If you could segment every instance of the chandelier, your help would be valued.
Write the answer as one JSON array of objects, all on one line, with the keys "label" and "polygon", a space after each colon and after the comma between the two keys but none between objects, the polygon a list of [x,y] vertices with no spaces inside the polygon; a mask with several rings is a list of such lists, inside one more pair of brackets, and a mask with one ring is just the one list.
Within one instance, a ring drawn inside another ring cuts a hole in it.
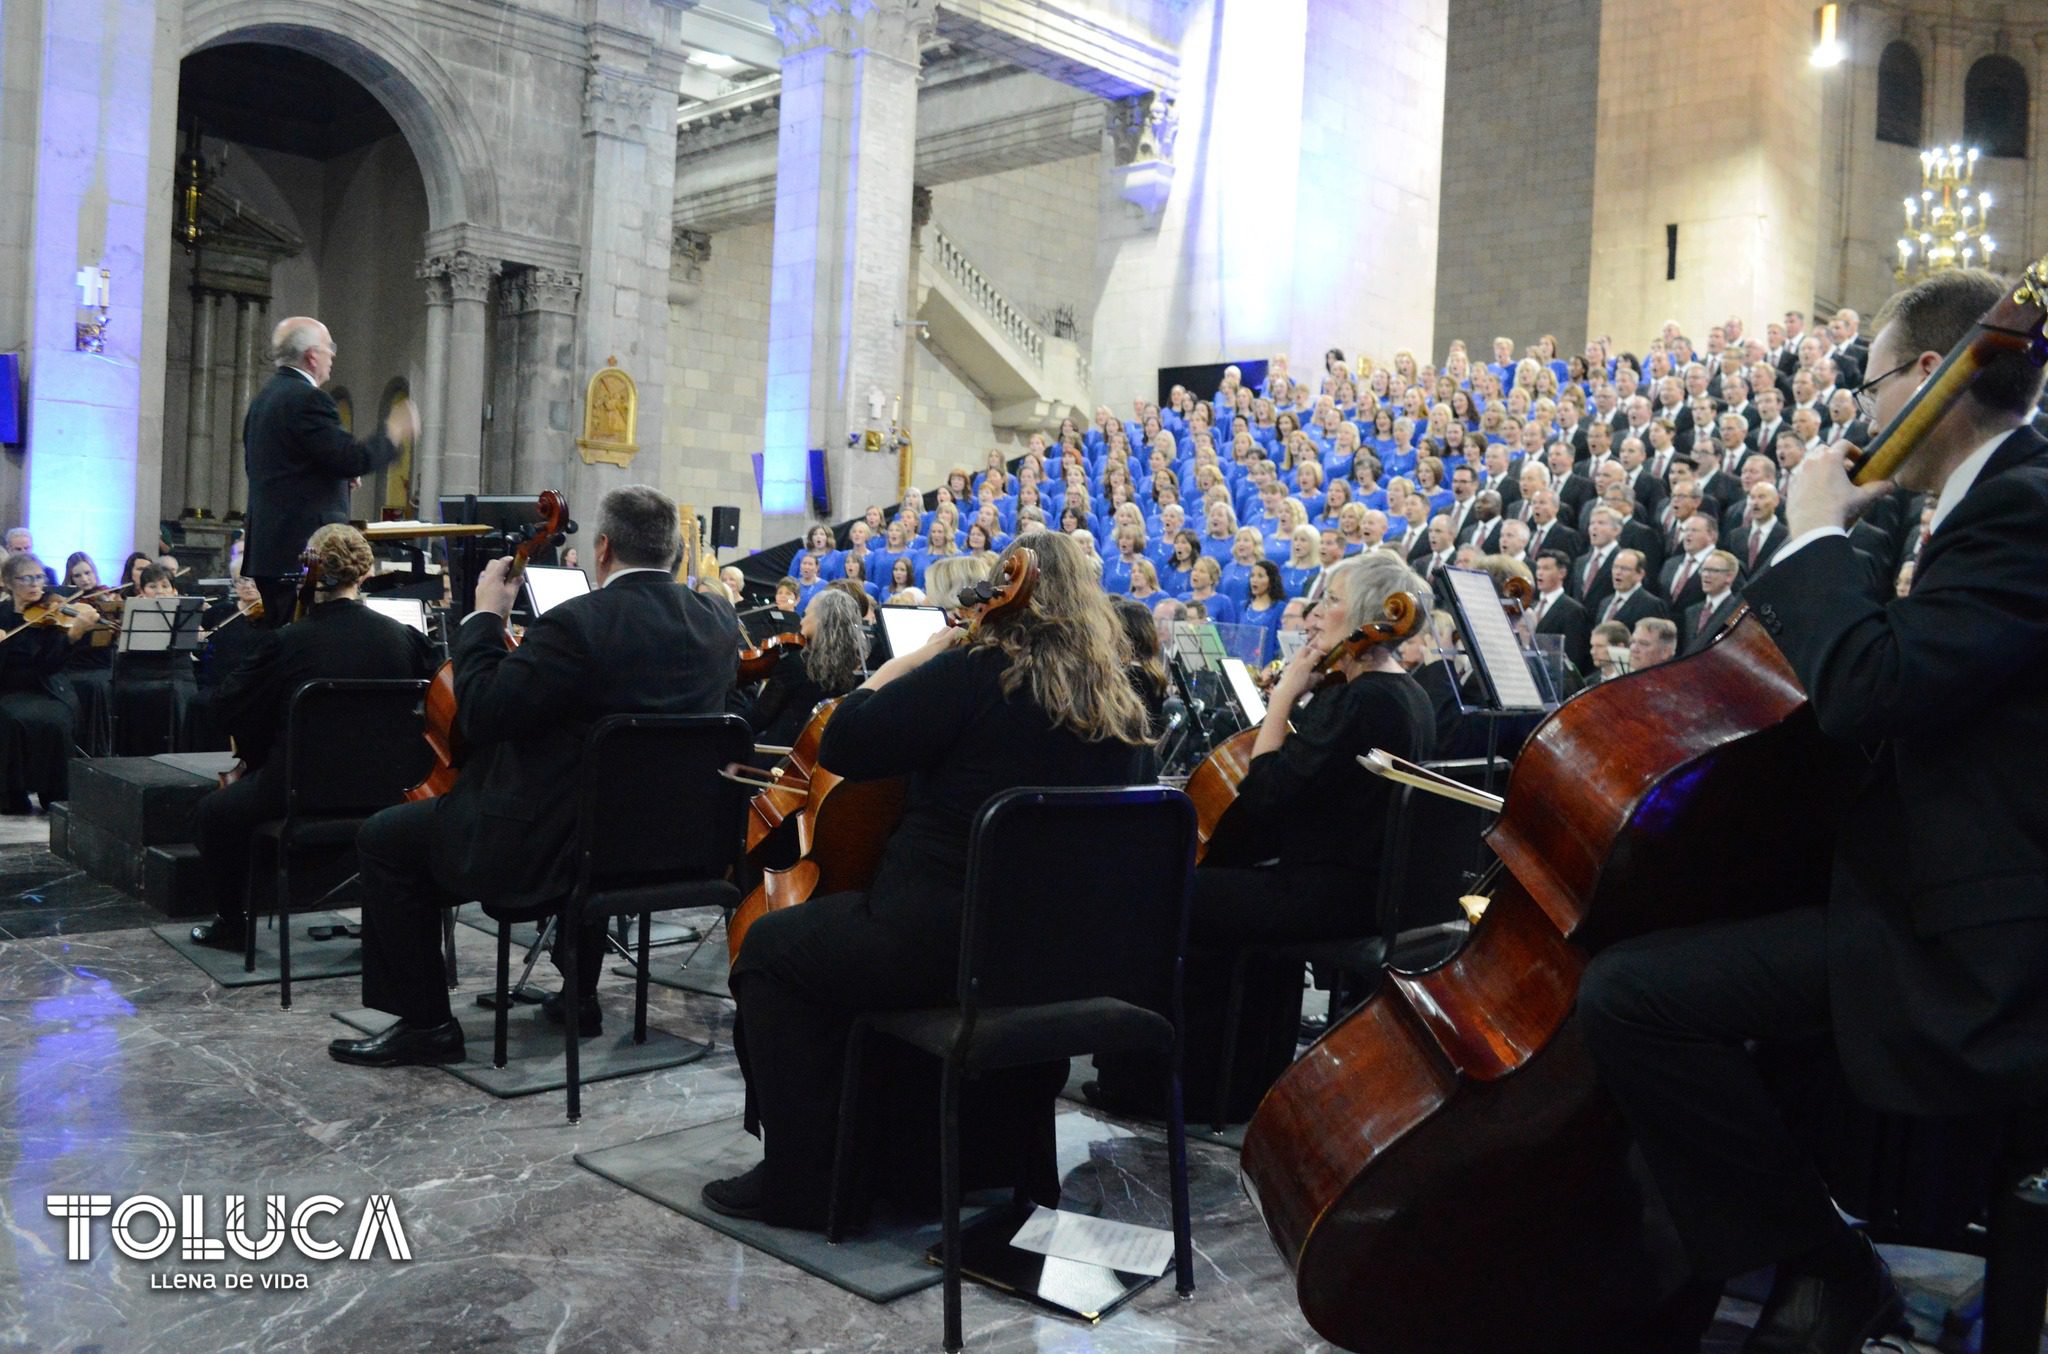
[{"label": "chandelier", "polygon": [[1950,145],[1920,151],[1923,184],[1919,194],[1904,199],[1905,231],[1896,244],[1899,256],[1894,276],[1899,282],[1941,271],[1989,263],[1997,244],[1986,232],[1992,196],[1971,186],[1979,149]]}]

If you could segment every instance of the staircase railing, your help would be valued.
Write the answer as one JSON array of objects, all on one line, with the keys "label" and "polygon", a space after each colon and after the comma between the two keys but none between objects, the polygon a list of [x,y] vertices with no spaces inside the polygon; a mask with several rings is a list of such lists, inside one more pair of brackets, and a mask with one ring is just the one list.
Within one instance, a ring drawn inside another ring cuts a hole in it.
[{"label": "staircase railing", "polygon": [[947,236],[934,226],[929,228],[931,237],[930,253],[938,267],[956,283],[987,319],[1021,348],[1037,368],[1044,368],[1044,335],[1016,309]]}]

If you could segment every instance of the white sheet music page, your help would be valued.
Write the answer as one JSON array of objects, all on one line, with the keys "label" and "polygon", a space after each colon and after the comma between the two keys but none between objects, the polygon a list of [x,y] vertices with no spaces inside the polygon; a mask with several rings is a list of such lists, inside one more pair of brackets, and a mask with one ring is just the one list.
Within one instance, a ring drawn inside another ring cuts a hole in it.
[{"label": "white sheet music page", "polygon": [[1126,1273],[1162,1275],[1173,1258],[1173,1236],[1168,1231],[1052,1209],[1038,1205],[1010,1242],[1018,1248],[1052,1257],[1101,1266]]}]

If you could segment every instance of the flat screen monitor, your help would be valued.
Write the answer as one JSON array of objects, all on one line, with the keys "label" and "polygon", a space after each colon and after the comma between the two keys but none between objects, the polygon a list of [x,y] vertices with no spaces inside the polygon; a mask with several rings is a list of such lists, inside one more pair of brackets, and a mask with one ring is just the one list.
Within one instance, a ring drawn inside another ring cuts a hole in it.
[{"label": "flat screen monitor", "polygon": [[882,606],[878,611],[891,656],[912,652],[921,647],[947,625],[947,612],[939,607]]},{"label": "flat screen monitor", "polygon": [[571,598],[587,594],[591,590],[588,578],[581,569],[538,565],[529,565],[523,572],[528,603],[533,614],[538,615]]},{"label": "flat screen monitor", "polygon": [[395,597],[367,596],[362,599],[365,605],[371,610],[425,634],[428,630],[425,603],[421,599]]}]

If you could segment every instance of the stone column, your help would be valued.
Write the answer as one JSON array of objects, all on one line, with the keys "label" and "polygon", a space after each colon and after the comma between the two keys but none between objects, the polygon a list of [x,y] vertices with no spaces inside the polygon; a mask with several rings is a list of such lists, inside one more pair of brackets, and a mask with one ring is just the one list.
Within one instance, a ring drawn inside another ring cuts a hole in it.
[{"label": "stone column", "polygon": [[246,510],[247,491],[245,449],[243,437],[245,417],[254,392],[255,370],[252,358],[253,332],[257,319],[256,301],[248,296],[236,296],[231,299],[235,310],[233,365],[230,408],[231,422],[231,452],[228,470],[228,515],[239,516]]},{"label": "stone column", "polygon": [[[512,440],[512,492],[523,495],[567,488],[577,428],[574,419],[579,394],[574,363],[576,312],[582,284],[578,274],[534,267],[507,285],[508,308],[513,318],[515,372],[510,413]],[[590,514],[589,508],[578,508],[572,498],[572,509]]]},{"label": "stone column", "polygon": [[439,492],[450,494],[476,492],[480,489],[483,412],[487,387],[486,348],[490,288],[503,267],[498,260],[484,258],[466,250],[447,255],[446,265],[451,298]]},{"label": "stone column", "polygon": [[[573,334],[574,366],[568,374],[570,434],[563,449],[571,509],[588,539],[602,493],[625,483],[664,484],[663,414],[668,364],[669,293],[674,203],[676,100],[682,69],[675,54],[615,30],[593,25],[584,103],[585,243]],[[636,452],[627,467],[566,456],[582,429],[584,394],[591,376],[613,359],[637,384]],[[522,437],[520,476],[548,474],[534,452],[534,443]],[[537,323],[541,330],[564,333],[565,316],[549,308]]]},{"label": "stone column", "polygon": [[217,454],[216,429],[212,398],[215,327],[220,299],[219,293],[194,287],[192,294],[191,345],[184,481],[184,508],[189,515],[212,506],[211,482],[214,462]]},{"label": "stone column", "polygon": [[438,257],[422,260],[415,273],[425,284],[427,316],[423,387],[416,402],[423,426],[414,451],[414,489],[419,519],[431,522],[439,520],[438,505],[442,482],[442,458],[448,390],[450,328],[452,296],[445,259]]},{"label": "stone column", "polygon": [[809,448],[825,449],[835,517],[857,515],[866,504],[895,499],[897,456],[848,447],[871,426],[871,396],[889,400],[899,391],[906,331],[898,323],[907,293],[920,48],[934,21],[934,0],[771,0],[771,14],[783,46],[763,474],[763,541],[797,535],[810,516],[806,484]]}]

